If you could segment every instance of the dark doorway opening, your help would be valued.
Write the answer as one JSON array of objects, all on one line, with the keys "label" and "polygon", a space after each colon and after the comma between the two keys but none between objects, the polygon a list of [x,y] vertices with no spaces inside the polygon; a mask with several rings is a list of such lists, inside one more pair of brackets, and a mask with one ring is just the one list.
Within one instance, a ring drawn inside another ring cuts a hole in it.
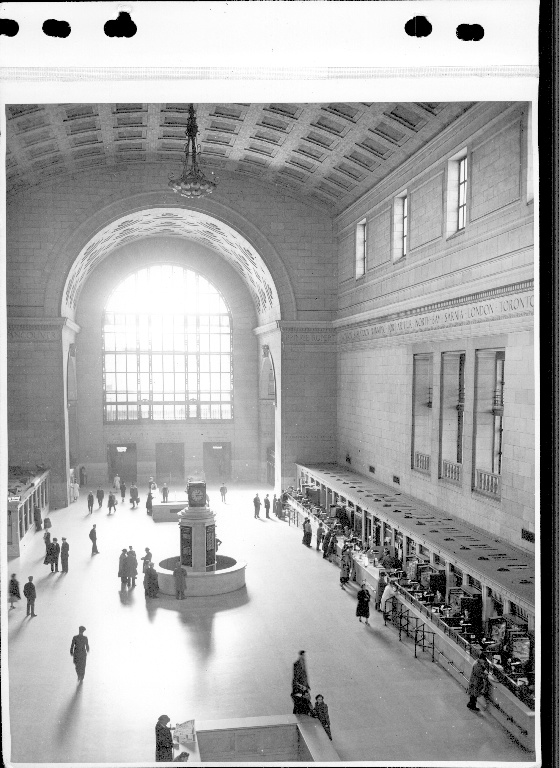
[{"label": "dark doorway opening", "polygon": [[136,444],[123,444],[119,445],[107,445],[109,483],[112,483],[114,477],[118,474],[123,481],[128,485],[137,480],[137,459]]},{"label": "dark doorway opening", "polygon": [[274,486],[275,482],[275,446],[271,446],[267,448],[267,480],[268,484]]},{"label": "dark doorway opening", "polygon": [[185,477],[184,462],[184,443],[156,443],[156,479],[159,486],[165,482],[169,484],[183,482]]},{"label": "dark doorway opening", "polygon": [[205,442],[203,445],[203,466],[205,475],[207,482],[219,482],[231,479],[231,443],[227,442]]}]

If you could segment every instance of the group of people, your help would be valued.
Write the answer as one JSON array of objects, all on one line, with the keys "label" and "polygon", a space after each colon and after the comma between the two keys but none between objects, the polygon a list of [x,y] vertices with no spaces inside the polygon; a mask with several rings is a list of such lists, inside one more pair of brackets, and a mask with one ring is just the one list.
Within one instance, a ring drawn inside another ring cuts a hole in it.
[{"label": "group of people", "polygon": [[[121,503],[125,502],[127,487],[125,481],[117,474],[113,481],[113,486],[107,495],[107,506],[109,510],[109,515],[115,513],[117,509],[117,499],[116,492],[120,491]],[[89,514],[93,514],[94,502],[97,497],[98,509],[102,508],[105,497],[105,490],[99,486],[95,494],[91,491],[87,495],[88,510]],[[154,495],[157,490],[157,485],[152,477],[150,477],[146,502],[146,508],[147,514],[151,515],[152,511]],[[139,506],[140,500],[139,491],[136,483],[131,483],[129,490],[129,495],[131,508],[135,509]],[[169,486],[164,482],[161,488],[162,502],[167,503],[169,496]]]},{"label": "group of people", "polygon": [[61,571],[68,574],[69,545],[66,538],[62,536],[62,544],[58,544],[58,540],[55,536],[51,541],[51,535],[49,530],[45,530],[43,537],[45,545],[45,557],[43,563],[50,566],[51,572],[59,572],[59,559],[60,557]]},{"label": "group of people", "polygon": [[315,705],[312,704],[304,650],[300,650],[296,661],[293,666],[292,690],[291,695],[293,703],[293,714],[303,714],[318,718],[322,725],[329,739],[332,740],[328,707],[322,694],[315,695]]},{"label": "group of people", "polygon": [[[270,519],[270,510],[278,517],[283,518],[282,505],[282,500],[277,498],[276,493],[271,501],[269,494],[267,493],[262,503],[258,493],[257,492],[253,499],[254,511],[254,518],[260,518],[260,510],[261,506],[264,506],[265,512],[265,517]],[[221,500],[225,502],[225,496],[223,496]]]}]

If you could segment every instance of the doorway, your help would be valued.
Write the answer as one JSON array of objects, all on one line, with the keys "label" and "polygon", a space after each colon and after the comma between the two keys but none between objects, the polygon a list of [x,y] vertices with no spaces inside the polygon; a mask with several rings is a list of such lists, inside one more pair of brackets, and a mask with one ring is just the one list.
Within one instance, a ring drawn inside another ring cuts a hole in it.
[{"label": "doorway", "polygon": [[205,442],[203,445],[203,467],[207,482],[217,482],[226,481],[231,478],[231,443],[227,442]]},{"label": "doorway", "polygon": [[109,478],[109,482],[112,483],[114,477],[118,474],[123,481],[128,485],[137,480],[137,459],[136,444],[125,444],[123,445],[107,445],[107,451]]},{"label": "doorway", "polygon": [[159,486],[165,482],[169,485],[172,483],[182,483],[185,477],[184,464],[184,443],[157,443],[155,447],[156,449],[156,479]]}]

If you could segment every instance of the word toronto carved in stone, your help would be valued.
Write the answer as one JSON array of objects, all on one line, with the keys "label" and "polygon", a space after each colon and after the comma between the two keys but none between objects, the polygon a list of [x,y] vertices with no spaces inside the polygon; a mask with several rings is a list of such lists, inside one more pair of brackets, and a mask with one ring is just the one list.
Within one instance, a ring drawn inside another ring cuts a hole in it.
[{"label": "word toronto carved in stone", "polygon": [[419,332],[427,330],[501,319],[507,316],[532,314],[534,306],[534,297],[532,292],[505,298],[497,298],[492,300],[460,306],[439,312],[435,312],[362,326],[341,331],[338,338],[340,342],[345,343],[409,333]]}]

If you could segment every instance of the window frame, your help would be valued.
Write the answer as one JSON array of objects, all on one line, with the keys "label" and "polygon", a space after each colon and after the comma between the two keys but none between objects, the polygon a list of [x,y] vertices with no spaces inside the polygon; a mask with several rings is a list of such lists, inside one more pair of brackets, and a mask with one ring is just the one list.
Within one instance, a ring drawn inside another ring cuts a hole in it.
[{"label": "window frame", "polygon": [[355,248],[355,279],[358,280],[365,276],[367,269],[367,219],[364,219],[358,223],[356,227]]},{"label": "window frame", "polygon": [[[460,151],[454,154],[448,161],[447,167],[446,234],[447,238],[460,234],[466,230],[468,221],[470,186],[469,181],[469,152],[468,147],[463,147]],[[465,170],[464,180],[461,181],[461,169]]]},{"label": "window frame", "polygon": [[[105,308],[102,317],[102,404],[104,424],[182,423],[196,421],[232,422],[234,417],[233,323],[231,312],[222,294],[205,276],[194,270],[181,267],[186,272],[193,272],[198,289],[200,277],[210,285],[220,298],[226,311],[207,313],[198,311],[169,312],[118,312]],[[127,332],[118,334],[119,326]],[[115,338],[108,344],[111,335]]]},{"label": "window frame", "polygon": [[393,204],[392,250],[392,262],[396,263],[407,257],[410,251],[410,202],[408,190],[404,190],[393,198]]}]

